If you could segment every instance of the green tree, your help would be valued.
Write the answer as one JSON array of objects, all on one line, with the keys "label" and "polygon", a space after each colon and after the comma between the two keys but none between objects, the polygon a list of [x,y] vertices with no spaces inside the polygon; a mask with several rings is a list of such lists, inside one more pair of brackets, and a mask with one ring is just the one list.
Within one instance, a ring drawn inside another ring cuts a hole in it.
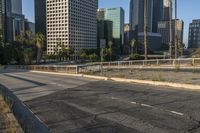
[{"label": "green tree", "polygon": [[89,57],[90,61],[94,62],[98,60],[98,55],[94,53],[92,54],[90,54]]},{"label": "green tree", "polygon": [[21,46],[23,51],[25,64],[32,64],[34,52],[35,52],[35,38],[33,34],[31,33],[33,32],[27,31],[25,33],[17,37],[16,36],[16,40],[15,43],[19,43],[17,44]]},{"label": "green tree", "polygon": [[108,48],[109,46],[108,51],[110,58],[110,62],[112,59],[112,55],[113,51],[112,48],[113,42],[111,41],[108,42]]},{"label": "green tree", "polygon": [[[133,55],[134,50],[133,50],[136,46],[136,40],[134,39],[132,39],[130,43],[131,48],[131,52]],[[137,53],[137,52],[136,51],[136,53]]]},{"label": "green tree", "polygon": [[36,61],[38,65],[40,62],[43,51],[43,49],[45,45],[45,36],[41,33],[37,33],[35,37],[35,41],[37,49],[37,56]]}]

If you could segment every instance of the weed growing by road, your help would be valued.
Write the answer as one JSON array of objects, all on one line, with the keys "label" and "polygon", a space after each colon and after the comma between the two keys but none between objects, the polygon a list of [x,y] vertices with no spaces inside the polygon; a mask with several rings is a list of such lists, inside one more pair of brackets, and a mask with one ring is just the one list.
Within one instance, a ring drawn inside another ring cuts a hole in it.
[{"label": "weed growing by road", "polygon": [[152,78],[152,81],[162,81],[162,82],[166,81],[162,75],[160,74],[155,76]]}]

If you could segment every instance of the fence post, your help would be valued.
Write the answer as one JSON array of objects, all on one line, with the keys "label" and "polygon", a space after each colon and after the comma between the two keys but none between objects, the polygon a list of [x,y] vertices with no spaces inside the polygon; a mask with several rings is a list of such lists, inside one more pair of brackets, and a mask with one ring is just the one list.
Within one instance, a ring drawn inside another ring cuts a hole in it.
[{"label": "fence post", "polygon": [[76,74],[80,73],[79,72],[79,66],[76,66]]},{"label": "fence post", "polygon": [[195,66],[195,59],[194,57],[192,61],[194,66]]},{"label": "fence post", "polygon": [[159,64],[159,60],[157,58],[157,67]]}]

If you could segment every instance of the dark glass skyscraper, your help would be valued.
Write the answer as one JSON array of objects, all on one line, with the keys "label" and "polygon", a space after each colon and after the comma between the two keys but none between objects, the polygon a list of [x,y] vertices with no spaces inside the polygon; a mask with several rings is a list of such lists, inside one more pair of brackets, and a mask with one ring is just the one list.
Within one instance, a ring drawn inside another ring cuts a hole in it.
[{"label": "dark glass skyscraper", "polygon": [[191,24],[190,22],[189,31],[188,46],[188,48],[200,48],[200,19],[196,19],[198,20],[193,20]]},{"label": "dark glass skyscraper", "polygon": [[46,0],[35,0],[35,32],[37,33],[41,33],[46,36]]},{"label": "dark glass skyscraper", "polygon": [[[130,29],[131,31],[142,32],[144,31],[144,0],[131,0],[130,3]],[[153,0],[148,0],[147,6],[148,14],[147,16],[148,20],[148,31],[151,32],[152,32],[152,28],[153,14]]]},{"label": "dark glass skyscraper", "polygon": [[162,20],[163,20],[163,4],[164,6],[163,0],[154,0],[153,3],[153,15],[152,28],[152,32],[157,33],[158,31],[157,32],[158,26],[158,22]]}]

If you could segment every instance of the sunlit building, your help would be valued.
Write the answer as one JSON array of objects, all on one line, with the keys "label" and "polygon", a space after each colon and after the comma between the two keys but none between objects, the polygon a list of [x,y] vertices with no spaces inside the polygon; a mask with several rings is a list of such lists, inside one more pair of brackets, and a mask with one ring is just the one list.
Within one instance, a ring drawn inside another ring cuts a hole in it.
[{"label": "sunlit building", "polygon": [[79,50],[83,48],[88,49],[93,49],[97,48],[97,19],[98,0],[48,0],[46,1],[47,21],[47,52],[49,55],[52,54],[56,54],[55,48],[57,47],[58,43],[60,43],[69,48],[71,48],[75,50],[75,55],[72,56],[76,59],[77,59],[77,55]]}]

